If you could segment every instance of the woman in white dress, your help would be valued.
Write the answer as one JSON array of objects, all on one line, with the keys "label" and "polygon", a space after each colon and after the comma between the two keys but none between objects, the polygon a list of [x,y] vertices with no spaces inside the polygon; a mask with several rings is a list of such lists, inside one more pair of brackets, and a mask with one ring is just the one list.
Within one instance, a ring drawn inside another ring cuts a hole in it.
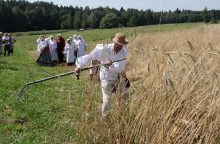
[{"label": "woman in white dress", "polygon": [[77,58],[78,58],[85,55],[85,46],[86,48],[85,42],[81,36],[78,36],[78,45],[77,54]]},{"label": "woman in white dress", "polygon": [[50,51],[52,58],[53,63],[56,63],[58,60],[57,46],[57,42],[56,41],[53,37],[54,36],[50,36],[49,45]]},{"label": "woman in white dress", "polygon": [[67,66],[71,66],[74,64],[75,56],[74,58],[74,53],[76,50],[75,46],[72,44],[71,45],[71,40],[69,39],[67,39],[67,42],[64,49],[65,49],[64,53],[66,56],[66,62]]}]

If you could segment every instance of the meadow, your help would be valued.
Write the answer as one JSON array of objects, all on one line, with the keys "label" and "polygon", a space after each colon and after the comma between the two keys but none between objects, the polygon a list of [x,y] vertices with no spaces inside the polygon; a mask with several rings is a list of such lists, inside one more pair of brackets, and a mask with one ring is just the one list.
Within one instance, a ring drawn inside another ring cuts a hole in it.
[{"label": "meadow", "polygon": [[130,42],[128,46],[128,54],[126,72],[131,83],[129,104],[125,106],[117,103],[117,95],[114,95],[110,118],[103,119],[100,112],[101,100],[100,84],[88,81],[88,72],[83,72],[81,79],[77,81],[74,75],[48,81],[28,87],[21,102],[17,98],[21,90],[26,83],[46,77],[74,70],[74,67],[66,67],[65,64],[60,64],[55,67],[49,68],[36,65],[35,61],[37,57],[36,50],[36,40],[41,32],[26,32],[14,34],[16,38],[15,51],[13,56],[5,56],[0,55],[0,143],[6,144],[11,143],[123,143],[159,143],[163,144],[178,143],[218,143],[220,130],[219,104],[220,100],[219,89],[219,67],[220,51],[219,47],[220,35],[220,25],[206,25],[199,23],[194,23],[190,24],[176,24],[147,26],[130,28],[88,30],[80,32],[71,30],[66,31],[55,31],[47,32],[48,36],[52,35],[56,36],[58,32],[66,38],[75,34],[82,35],[85,39],[88,47],[87,52],[91,51],[97,43],[110,43],[110,37],[117,32],[123,32],[127,35]]}]

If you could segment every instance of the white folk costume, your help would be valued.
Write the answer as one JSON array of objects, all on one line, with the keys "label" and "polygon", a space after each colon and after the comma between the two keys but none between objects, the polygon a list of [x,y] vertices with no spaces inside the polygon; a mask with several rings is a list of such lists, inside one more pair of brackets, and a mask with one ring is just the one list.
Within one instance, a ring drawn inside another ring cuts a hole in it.
[{"label": "white folk costume", "polygon": [[85,41],[81,38],[83,37],[78,37],[79,41],[78,39],[78,43],[77,46],[78,44],[77,54],[77,58],[82,56],[85,55],[85,46],[86,48]]},{"label": "white folk costume", "polygon": [[52,59],[52,61],[58,61],[58,57],[57,48],[57,44],[56,40],[55,40],[51,38],[49,41],[49,46]]},{"label": "white folk costume", "polygon": [[37,65],[48,66],[53,66],[53,64],[50,52],[49,43],[48,45],[49,41],[49,40],[40,39],[42,40],[39,42],[39,45],[40,55],[36,62],[39,64]]},{"label": "white folk costume", "polygon": [[42,39],[42,37],[40,37],[36,40],[37,46],[37,52],[41,53],[39,52],[41,52],[40,48],[41,50],[40,46],[40,43]]},{"label": "white folk costume", "polygon": [[[100,78],[101,82],[103,99],[102,108],[102,113],[104,117],[110,107],[111,103],[111,97],[113,89],[117,83],[119,78],[119,74],[124,70],[126,63],[126,61],[124,60],[123,61],[115,62],[110,66],[108,68],[104,66],[101,66],[100,71]],[[78,68],[82,68],[87,64],[88,64],[93,60],[97,60],[101,62],[101,64],[105,64],[111,62],[109,61],[114,61],[124,59],[125,59],[127,55],[127,51],[125,47],[124,47],[116,54],[114,51],[114,43],[106,45],[100,44],[99,43],[96,47],[90,54],[82,56],[77,59],[76,65]]]},{"label": "white folk costume", "polygon": [[74,53],[75,50],[76,52],[76,49],[74,45],[75,44],[69,43],[68,43],[65,45],[64,52],[66,55],[66,61],[67,65],[73,65],[75,60]]}]

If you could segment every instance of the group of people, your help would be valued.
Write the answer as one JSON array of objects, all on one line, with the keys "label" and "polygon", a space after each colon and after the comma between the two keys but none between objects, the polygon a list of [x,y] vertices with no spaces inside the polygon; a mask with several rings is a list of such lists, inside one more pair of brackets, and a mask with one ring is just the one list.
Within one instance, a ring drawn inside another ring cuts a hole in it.
[{"label": "group of people", "polygon": [[[128,89],[130,84],[124,72],[125,67],[126,63],[127,51],[126,46],[128,42],[124,34],[122,33],[117,33],[112,39],[112,43],[108,44],[97,44],[95,48],[93,49],[91,53],[85,55],[85,49],[86,47],[84,39],[80,36],[73,35],[75,36],[69,38],[65,41],[59,33],[57,39],[54,39],[52,35],[46,39],[42,34],[37,41],[38,47],[38,51],[41,53],[37,61],[39,65],[50,65],[50,61],[57,62],[55,61],[63,62],[65,56],[65,60],[68,66],[73,64],[76,65],[75,72],[78,80],[80,76],[80,72],[85,66],[89,64],[95,65],[94,68],[99,64],[99,68],[95,70],[96,72],[99,71],[99,78],[101,83],[102,99],[102,116],[105,117],[109,114],[109,110],[111,106],[111,98],[114,93],[119,92],[120,99],[122,99],[122,101],[126,101],[128,97]],[[94,70],[94,69],[90,71],[90,75],[94,74]]]},{"label": "group of people", "polygon": [[81,56],[85,55],[86,45],[85,41],[82,36],[73,35],[73,37],[69,37],[65,42],[65,40],[60,33],[59,35],[58,33],[57,38],[52,37],[54,36],[47,37],[44,35],[40,35],[36,42],[37,42],[37,50],[40,54],[38,60],[37,58],[37,62],[39,65],[48,66],[54,66],[57,62],[62,63],[62,62],[66,62],[67,66],[71,66],[75,64],[76,59]]},{"label": "group of people", "polygon": [[16,41],[14,37],[13,38],[11,33],[7,34],[9,33],[4,33],[4,35],[1,31],[0,33],[0,55],[3,54],[5,55],[3,56],[9,55],[7,56],[13,55],[13,50],[14,44]]}]

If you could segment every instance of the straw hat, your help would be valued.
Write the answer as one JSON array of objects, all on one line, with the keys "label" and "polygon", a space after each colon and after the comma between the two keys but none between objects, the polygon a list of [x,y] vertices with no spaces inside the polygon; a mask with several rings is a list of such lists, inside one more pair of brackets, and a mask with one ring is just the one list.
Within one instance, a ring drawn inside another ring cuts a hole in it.
[{"label": "straw hat", "polygon": [[128,40],[126,39],[124,34],[122,33],[116,33],[115,37],[112,38],[112,41],[117,44],[121,45],[125,45],[128,44]]}]

